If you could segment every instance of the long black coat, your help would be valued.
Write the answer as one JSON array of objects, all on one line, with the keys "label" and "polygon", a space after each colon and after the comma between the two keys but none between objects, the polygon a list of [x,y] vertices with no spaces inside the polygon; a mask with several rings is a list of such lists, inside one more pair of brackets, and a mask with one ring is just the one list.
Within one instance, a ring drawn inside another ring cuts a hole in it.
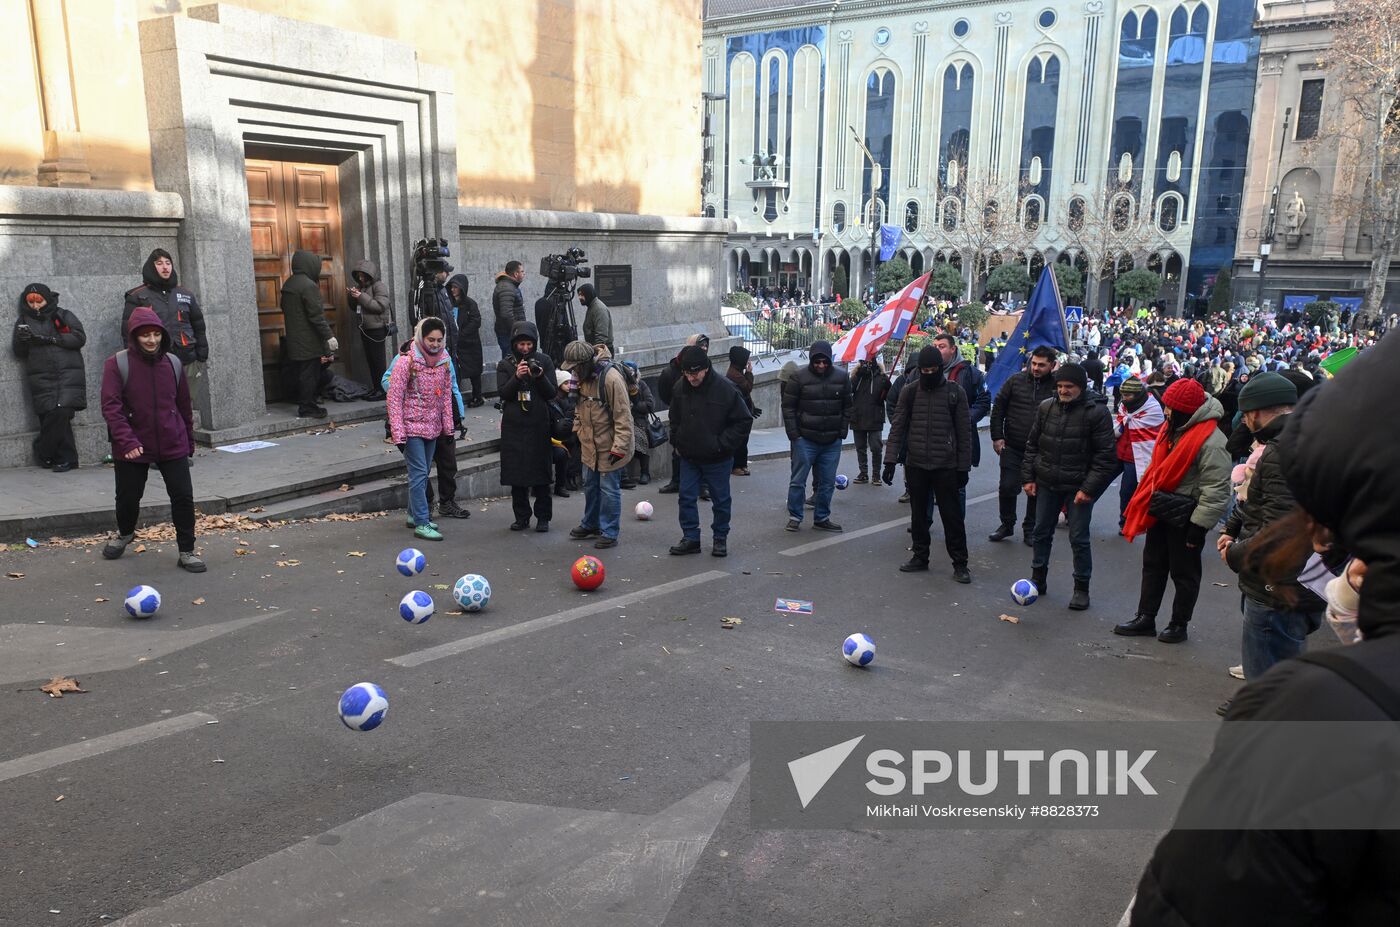
[{"label": "long black coat", "polygon": [[[548,356],[534,349],[527,356],[519,357],[512,353],[497,364],[498,389],[503,406],[500,458],[500,480],[504,486],[536,486],[550,484],[553,480],[550,413],[548,404],[557,394],[554,364]],[[542,367],[542,375],[522,381],[516,377],[516,368],[523,359],[533,359]],[[512,344],[522,335],[538,339],[536,328],[531,322],[516,322],[512,334]]]},{"label": "long black coat", "polygon": [[[34,412],[40,416],[60,407],[78,410],[86,409],[86,374],[81,350],[86,342],[85,330],[76,315],[51,303],[37,313],[29,309],[21,295],[19,314],[15,323],[12,339],[13,353],[25,362],[26,376]],[[21,341],[18,336],[19,326],[26,323],[33,336],[29,341]]]},{"label": "long black coat", "polygon": [[1052,398],[1043,403],[1031,425],[1021,470],[1023,482],[1033,482],[1055,491],[1081,491],[1097,500],[1120,470],[1111,417],[1102,399],[1086,391],[1068,404]]},{"label": "long black coat", "polygon": [[462,295],[456,303],[457,309],[457,374],[459,378],[481,377],[483,370],[483,350],[480,330],[482,321],[480,309],[476,301],[467,295],[469,284],[465,275],[459,274],[449,279],[449,297],[453,284],[458,287]]}]

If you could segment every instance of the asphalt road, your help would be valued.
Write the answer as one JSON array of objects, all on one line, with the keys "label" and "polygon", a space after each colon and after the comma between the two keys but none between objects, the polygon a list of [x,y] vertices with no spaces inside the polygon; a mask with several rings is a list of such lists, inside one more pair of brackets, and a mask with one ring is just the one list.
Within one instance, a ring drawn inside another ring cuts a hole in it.
[{"label": "asphalt road", "polygon": [[[738,479],[729,558],[667,556],[676,538],[675,498],[644,489],[623,493],[626,508],[646,497],[658,510],[649,524],[626,517],[602,590],[586,596],[567,581],[571,560],[593,548],[565,536],[583,508],[581,495],[558,501],[553,533],[509,533],[509,503],[476,504],[470,521],[443,523],[446,542],[428,547],[429,572],[414,582],[393,572],[393,555],[410,541],[400,515],[354,523],[298,525],[244,535],[246,556],[230,534],[202,540],[211,571],[195,577],[175,569],[173,543],[107,563],[92,549],[7,554],[0,630],[0,818],[0,925],[484,925],[489,924],[748,925],[1114,925],[1123,913],[1157,834],[1138,830],[753,831],[748,824],[750,720],[1205,719],[1237,686],[1224,669],[1238,659],[1239,617],[1233,578],[1211,557],[1190,642],[1175,647],[1108,633],[1136,604],[1139,550],[1117,538],[1113,491],[1095,513],[1093,610],[1069,613],[1068,538],[1059,531],[1048,598],[1018,610],[1005,590],[1030,569],[1027,547],[984,540],[996,521],[994,498],[969,505],[973,586],[955,586],[936,539],[931,573],[900,575],[908,536],[899,524],[858,533],[905,516],[895,489],[855,486],[835,498],[845,535],[783,531],[786,462],[773,461]],[[340,725],[334,705],[344,687],[367,679],[385,687],[392,707],[379,730],[357,734]],[[489,610],[454,616],[447,585],[464,572],[484,573],[495,587]],[[124,589],[142,581],[160,588],[166,604],[153,620],[133,621],[119,607]],[[870,670],[850,668],[836,652],[844,636],[861,629],[875,637],[880,655]],[[418,627],[397,618],[397,600],[412,587],[431,592],[439,613]],[[51,700],[35,687],[58,672],[77,677],[88,692]],[[995,465],[985,462],[969,486],[970,500],[995,492]],[[812,616],[774,614],[776,596],[813,600]]]}]

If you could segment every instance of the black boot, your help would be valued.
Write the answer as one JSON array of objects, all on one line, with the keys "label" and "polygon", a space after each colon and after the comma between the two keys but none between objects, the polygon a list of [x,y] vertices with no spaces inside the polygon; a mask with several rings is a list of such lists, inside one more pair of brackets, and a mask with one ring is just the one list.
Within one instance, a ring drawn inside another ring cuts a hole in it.
[{"label": "black boot", "polygon": [[1043,596],[1047,594],[1048,590],[1048,568],[1033,568],[1032,573],[1031,582],[1036,588],[1038,595]]},{"label": "black boot", "polygon": [[1139,614],[1129,621],[1115,625],[1113,629],[1114,634],[1122,636],[1156,636],[1155,616],[1147,616]]},{"label": "black boot", "polygon": [[988,537],[989,541],[996,542],[1002,541],[1014,535],[1015,529],[1013,525],[1002,524],[992,533]]},{"label": "black boot", "polygon": [[662,487],[657,491],[662,494],[673,494],[678,493],[679,489],[678,481],[674,478]]},{"label": "black boot", "polygon": [[1089,582],[1076,580],[1074,584],[1074,589],[1068,607],[1071,610],[1086,610],[1090,607],[1089,590]]},{"label": "black boot", "polygon": [[899,567],[900,572],[912,572],[927,571],[929,567],[929,556],[927,551],[914,550],[910,559]]},{"label": "black boot", "polygon": [[1187,638],[1187,625],[1183,623],[1170,622],[1166,628],[1157,636],[1158,642],[1169,643],[1177,643],[1184,642]]}]

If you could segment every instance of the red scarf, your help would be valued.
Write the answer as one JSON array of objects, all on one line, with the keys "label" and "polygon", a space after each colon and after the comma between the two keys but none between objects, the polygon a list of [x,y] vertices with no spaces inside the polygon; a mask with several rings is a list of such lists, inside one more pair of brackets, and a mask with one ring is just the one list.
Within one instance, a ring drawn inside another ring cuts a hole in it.
[{"label": "red scarf", "polygon": [[1157,522],[1148,512],[1151,497],[1154,491],[1175,491],[1211,433],[1219,425],[1214,418],[1192,425],[1173,446],[1168,443],[1171,423],[1169,418],[1163,425],[1155,446],[1151,462],[1125,511],[1125,523],[1122,533],[1130,542],[1138,535],[1144,533]]}]

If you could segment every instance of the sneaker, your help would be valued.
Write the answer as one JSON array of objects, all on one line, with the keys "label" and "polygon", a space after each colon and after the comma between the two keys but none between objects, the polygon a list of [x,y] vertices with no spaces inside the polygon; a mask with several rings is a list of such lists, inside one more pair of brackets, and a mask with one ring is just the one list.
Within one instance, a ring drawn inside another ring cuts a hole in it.
[{"label": "sneaker", "polygon": [[680,555],[697,554],[701,552],[702,548],[700,541],[697,539],[683,538],[681,541],[669,548],[670,555]]},{"label": "sneaker", "polygon": [[412,529],[416,528],[417,526],[416,522],[411,515],[406,519],[405,523],[407,528]]},{"label": "sneaker", "polygon": [[616,547],[619,543],[617,538],[599,537],[594,546],[595,549],[608,549]]},{"label": "sneaker", "polygon": [[538,533],[546,533],[550,530],[548,520],[538,520],[535,527],[535,531]]},{"label": "sneaker", "polygon": [[901,504],[908,504],[910,500],[910,496],[908,491],[904,491],[898,498],[897,502]]},{"label": "sneaker", "polygon": [[198,554],[192,551],[183,551],[179,553],[177,563],[180,568],[192,573],[201,573],[206,572],[207,568],[206,564]]},{"label": "sneaker", "polygon": [[801,520],[794,518],[789,518],[786,523],[785,530],[792,532],[795,532],[799,530],[801,526]]},{"label": "sneaker", "polygon": [[1215,711],[1220,717],[1226,717],[1231,706],[1233,699],[1228,699],[1218,706]]},{"label": "sneaker", "polygon": [[120,558],[123,554],[126,548],[134,539],[134,533],[123,535],[117,535],[107,542],[102,551],[102,555],[104,559],[113,560]]},{"label": "sneaker", "polygon": [[438,513],[440,517],[448,517],[462,519],[470,518],[470,512],[460,506],[453,500],[448,500],[441,503],[439,507]]},{"label": "sneaker", "polygon": [[804,501],[806,507],[815,507],[815,499],[814,495],[808,495]]},{"label": "sneaker", "polygon": [[1230,676],[1241,680],[1245,680],[1245,676],[1242,664],[1230,666],[1227,671]]},{"label": "sneaker", "polygon": [[839,532],[843,531],[842,526],[828,519],[823,521],[816,521],[813,525],[814,529],[832,532]]},{"label": "sneaker", "polygon": [[679,492],[679,484],[675,481],[671,481],[661,487],[658,492],[662,494],[675,494]]},{"label": "sneaker", "polygon": [[568,537],[579,540],[598,537],[602,534],[599,528],[590,528],[580,525],[570,530]]},{"label": "sneaker", "polygon": [[639,475],[637,481],[638,485],[648,485],[651,480],[650,473],[644,472]]},{"label": "sneaker", "polygon": [[434,524],[430,523],[426,525],[415,527],[414,534],[415,538],[431,541],[439,541],[443,540],[443,535],[439,532]]},{"label": "sneaker", "polygon": [[861,472],[851,481],[855,484],[865,484],[869,482],[869,478],[867,473]]},{"label": "sneaker", "polygon": [[712,542],[711,555],[717,557],[727,557],[727,539],[716,538]]}]

